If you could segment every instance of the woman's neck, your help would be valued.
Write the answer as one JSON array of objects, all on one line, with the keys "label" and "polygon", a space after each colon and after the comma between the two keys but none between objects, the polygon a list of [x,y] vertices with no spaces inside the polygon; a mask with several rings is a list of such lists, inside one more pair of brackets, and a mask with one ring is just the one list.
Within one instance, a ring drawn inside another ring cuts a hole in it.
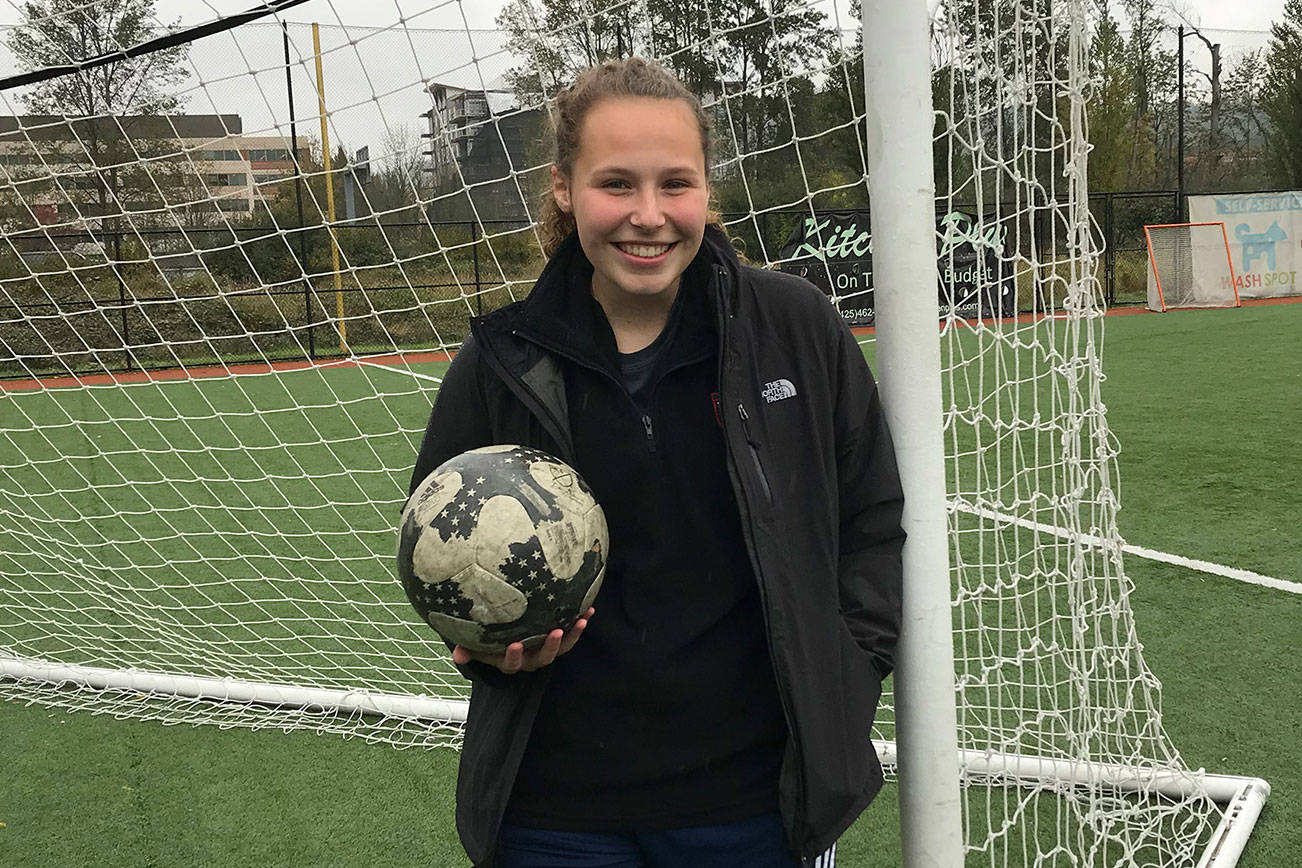
[{"label": "woman's neck", "polygon": [[628,293],[612,288],[602,288],[594,277],[592,291],[594,297],[602,307],[614,334],[619,352],[627,354],[643,349],[651,344],[663,331],[681,286],[681,275],[672,285],[657,293],[646,295]]}]

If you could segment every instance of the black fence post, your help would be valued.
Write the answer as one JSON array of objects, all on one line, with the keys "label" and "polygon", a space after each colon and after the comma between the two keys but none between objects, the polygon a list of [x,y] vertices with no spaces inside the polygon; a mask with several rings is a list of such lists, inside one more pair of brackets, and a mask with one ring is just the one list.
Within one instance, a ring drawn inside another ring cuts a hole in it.
[{"label": "black fence post", "polygon": [[483,305],[478,252],[478,243],[479,239],[478,230],[478,222],[471,220],[471,224],[472,257],[474,273],[474,280],[477,305],[477,315],[483,316]]},{"label": "black fence post", "polygon": [[316,358],[314,339],[312,292],[312,284],[307,275],[307,255],[305,243],[303,200],[302,195],[303,182],[296,128],[296,117],[292,81],[288,31],[286,22],[282,22],[282,30],[288,104],[290,119],[291,141],[291,157],[294,165],[298,224],[298,262],[304,283],[305,320],[309,345],[308,352],[309,358]]},{"label": "black fence post", "polygon": [[124,370],[130,370],[132,366],[129,335],[129,319],[127,309],[127,300],[126,287],[121,272],[122,263],[121,242],[121,223],[120,218],[115,221],[115,229],[113,238],[114,256],[113,270],[118,284],[122,329],[124,360],[123,364]]},{"label": "black fence post", "polygon": [[1110,307],[1116,303],[1115,277],[1116,255],[1116,244],[1114,210],[1114,196],[1113,192],[1106,192],[1104,203],[1104,236],[1105,292],[1105,303]]}]

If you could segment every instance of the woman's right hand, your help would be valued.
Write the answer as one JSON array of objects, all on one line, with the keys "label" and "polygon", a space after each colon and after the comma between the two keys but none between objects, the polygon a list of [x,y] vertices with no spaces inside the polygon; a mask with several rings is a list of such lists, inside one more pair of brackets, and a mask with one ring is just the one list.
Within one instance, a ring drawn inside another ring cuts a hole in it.
[{"label": "woman's right hand", "polygon": [[556,628],[546,638],[543,644],[526,652],[521,642],[512,643],[502,653],[488,654],[471,651],[459,645],[453,649],[452,659],[455,664],[463,665],[472,661],[477,661],[494,667],[507,675],[523,671],[534,671],[551,664],[556,658],[572,649],[580,637],[596,609],[590,608],[567,632]]}]

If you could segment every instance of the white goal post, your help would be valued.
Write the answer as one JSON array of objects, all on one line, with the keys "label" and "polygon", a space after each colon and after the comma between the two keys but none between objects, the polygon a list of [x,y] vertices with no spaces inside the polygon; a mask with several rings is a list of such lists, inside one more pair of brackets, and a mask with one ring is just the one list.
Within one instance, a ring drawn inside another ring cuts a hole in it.
[{"label": "white goal post", "polygon": [[[876,367],[908,490],[907,595],[899,674],[885,686],[874,738],[890,775],[898,771],[905,865],[1232,867],[1270,790],[1264,781],[1190,769],[1163,725],[1160,683],[1143,658],[1116,519],[1120,486],[1103,389],[1103,296],[1088,206],[1090,54],[1096,3],[1079,0],[864,0],[862,23],[838,0],[506,0],[497,31],[468,27],[465,0],[413,2],[362,27],[342,24],[356,4],[322,0],[320,28],[281,20],[282,0],[255,13],[169,34],[163,25],[106,58],[59,57],[0,73],[0,483],[0,699],[149,720],[335,733],[399,747],[457,747],[469,692],[437,638],[415,618],[393,573],[397,518],[431,402],[471,317],[526,295],[542,264],[535,205],[549,166],[537,147],[556,89],[589,62],[631,52],[659,59],[700,94],[717,134],[711,188],[734,242],[759,266],[805,269],[858,312],[876,312]],[[52,111],[53,85],[113,62],[167,71],[166,87],[124,89],[125,98]],[[983,315],[984,298],[1016,296],[1021,315]],[[811,257],[784,259],[785,242],[802,227]],[[870,252],[834,274],[835,257]]]},{"label": "white goal post", "polygon": [[1241,305],[1232,255],[1224,222],[1193,222],[1148,225],[1144,227],[1149,262],[1147,281],[1147,305],[1149,310],[1160,311],[1182,308],[1237,307]]}]

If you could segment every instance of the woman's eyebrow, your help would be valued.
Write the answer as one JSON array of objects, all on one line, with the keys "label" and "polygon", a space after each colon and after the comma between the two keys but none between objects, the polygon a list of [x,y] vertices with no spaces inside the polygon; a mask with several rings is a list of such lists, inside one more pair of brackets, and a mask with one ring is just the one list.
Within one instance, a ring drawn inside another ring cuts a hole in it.
[{"label": "woman's eyebrow", "polygon": [[[636,169],[620,164],[610,164],[608,165],[600,165],[592,169],[592,174],[621,174],[628,175],[639,174]],[[701,174],[700,168],[687,164],[679,164],[660,169],[657,173],[662,175]]]}]

